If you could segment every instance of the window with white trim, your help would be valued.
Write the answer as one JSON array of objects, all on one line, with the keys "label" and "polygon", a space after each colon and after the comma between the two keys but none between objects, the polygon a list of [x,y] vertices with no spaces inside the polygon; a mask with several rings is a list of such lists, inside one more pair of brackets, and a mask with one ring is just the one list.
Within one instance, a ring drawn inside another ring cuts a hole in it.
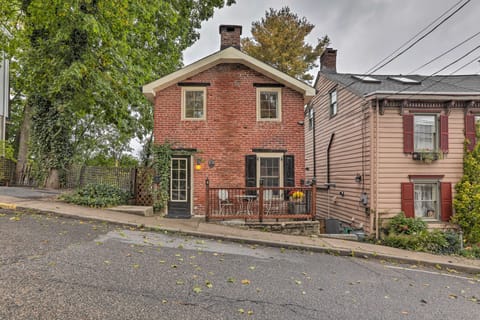
[{"label": "window with white trim", "polygon": [[257,88],[257,120],[262,121],[281,121],[281,88]]},{"label": "window with white trim", "polygon": [[[264,187],[283,187],[283,154],[278,153],[265,153],[261,154],[257,154],[257,186],[260,186],[260,182],[262,181]],[[278,196],[279,191],[275,189],[274,194]]]},{"label": "window with white trim", "polygon": [[434,115],[414,115],[414,150],[423,152],[428,151],[436,151],[438,143],[437,132],[437,117]]},{"label": "window with white trim", "polygon": [[182,87],[182,120],[206,120],[206,87]]},{"label": "window with white trim", "polygon": [[420,218],[430,219],[434,219],[439,220],[439,185],[437,181],[430,181],[427,180],[423,181],[414,181],[414,205],[415,217]]},{"label": "window with white trim", "polygon": [[479,115],[475,115],[474,117],[475,121],[475,129],[477,141],[479,141],[480,137],[480,117]]},{"label": "window with white trim", "polygon": [[337,113],[337,90],[335,89],[329,93],[330,103],[329,107],[330,117],[332,117],[336,115]]}]

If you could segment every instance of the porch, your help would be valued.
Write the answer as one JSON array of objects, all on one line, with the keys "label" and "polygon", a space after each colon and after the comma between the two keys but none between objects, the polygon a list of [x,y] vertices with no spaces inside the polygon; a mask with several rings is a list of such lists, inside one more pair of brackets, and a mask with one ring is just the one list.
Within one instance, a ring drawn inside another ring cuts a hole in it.
[{"label": "porch", "polygon": [[315,186],[289,187],[266,187],[268,186],[235,188],[231,187],[211,187],[208,180],[206,182],[206,221],[217,220],[231,220],[235,219],[254,220],[261,222],[266,221],[278,221],[281,219],[300,221],[301,220],[314,220],[316,215],[315,194],[316,190]]}]

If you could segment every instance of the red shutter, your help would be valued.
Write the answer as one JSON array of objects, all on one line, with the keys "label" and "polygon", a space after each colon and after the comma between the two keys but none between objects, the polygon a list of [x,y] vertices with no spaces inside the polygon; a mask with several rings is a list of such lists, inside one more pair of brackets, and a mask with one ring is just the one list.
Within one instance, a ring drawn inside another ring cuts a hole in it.
[{"label": "red shutter", "polygon": [[476,144],[476,131],[475,116],[473,115],[466,115],[465,118],[465,138],[468,139],[469,143],[467,147],[469,151],[473,151],[474,148]]},{"label": "red shutter", "polygon": [[404,145],[404,152],[407,153],[412,153],[414,150],[414,115],[409,114],[405,114],[404,116],[403,114],[403,123]]},{"label": "red shutter", "polygon": [[445,153],[448,153],[448,116],[446,115],[440,115],[440,150]]},{"label": "red shutter", "polygon": [[450,182],[443,182],[440,184],[441,198],[441,220],[447,222],[449,221],[451,216],[452,216],[452,186]]},{"label": "red shutter", "polygon": [[414,184],[412,183],[401,183],[401,209],[405,214],[406,218],[407,217],[413,218],[415,216],[414,209]]}]

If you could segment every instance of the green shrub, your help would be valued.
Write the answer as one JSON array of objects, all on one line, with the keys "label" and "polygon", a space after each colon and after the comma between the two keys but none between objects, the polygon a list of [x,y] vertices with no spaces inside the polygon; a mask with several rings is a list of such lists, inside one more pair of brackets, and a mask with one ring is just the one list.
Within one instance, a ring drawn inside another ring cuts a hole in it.
[{"label": "green shrub", "polygon": [[130,195],[126,192],[116,187],[110,185],[104,184],[90,184],[78,190],[72,194],[65,194],[61,198],[67,202],[85,206],[94,207],[108,207],[121,205],[127,203]]},{"label": "green shrub", "polygon": [[404,213],[402,212],[396,216],[389,221],[386,230],[387,234],[395,234],[399,235],[402,234],[409,235],[418,233],[423,231],[427,229],[427,224],[422,219],[418,218],[409,218],[405,217]]},{"label": "green shrub", "polygon": [[440,254],[450,254],[458,252],[459,246],[458,238],[455,234],[445,233],[439,230],[430,231],[426,230],[423,230],[418,233],[409,235],[405,234],[390,234],[382,239],[381,243],[385,245],[397,248],[415,251],[428,252]]},{"label": "green shrub", "polygon": [[479,259],[480,257],[480,247],[475,245],[475,246],[470,247],[466,247],[466,248],[460,251],[460,255],[469,258],[474,258]]}]

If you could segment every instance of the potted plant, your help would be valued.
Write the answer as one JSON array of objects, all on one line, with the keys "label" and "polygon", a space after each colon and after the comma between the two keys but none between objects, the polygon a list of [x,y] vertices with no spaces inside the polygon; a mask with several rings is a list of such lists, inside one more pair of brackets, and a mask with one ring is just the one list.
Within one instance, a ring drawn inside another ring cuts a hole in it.
[{"label": "potted plant", "polygon": [[306,205],[304,201],[304,196],[305,196],[303,192],[298,190],[293,190],[289,192],[289,197],[288,210],[290,214],[302,214],[306,213]]}]

